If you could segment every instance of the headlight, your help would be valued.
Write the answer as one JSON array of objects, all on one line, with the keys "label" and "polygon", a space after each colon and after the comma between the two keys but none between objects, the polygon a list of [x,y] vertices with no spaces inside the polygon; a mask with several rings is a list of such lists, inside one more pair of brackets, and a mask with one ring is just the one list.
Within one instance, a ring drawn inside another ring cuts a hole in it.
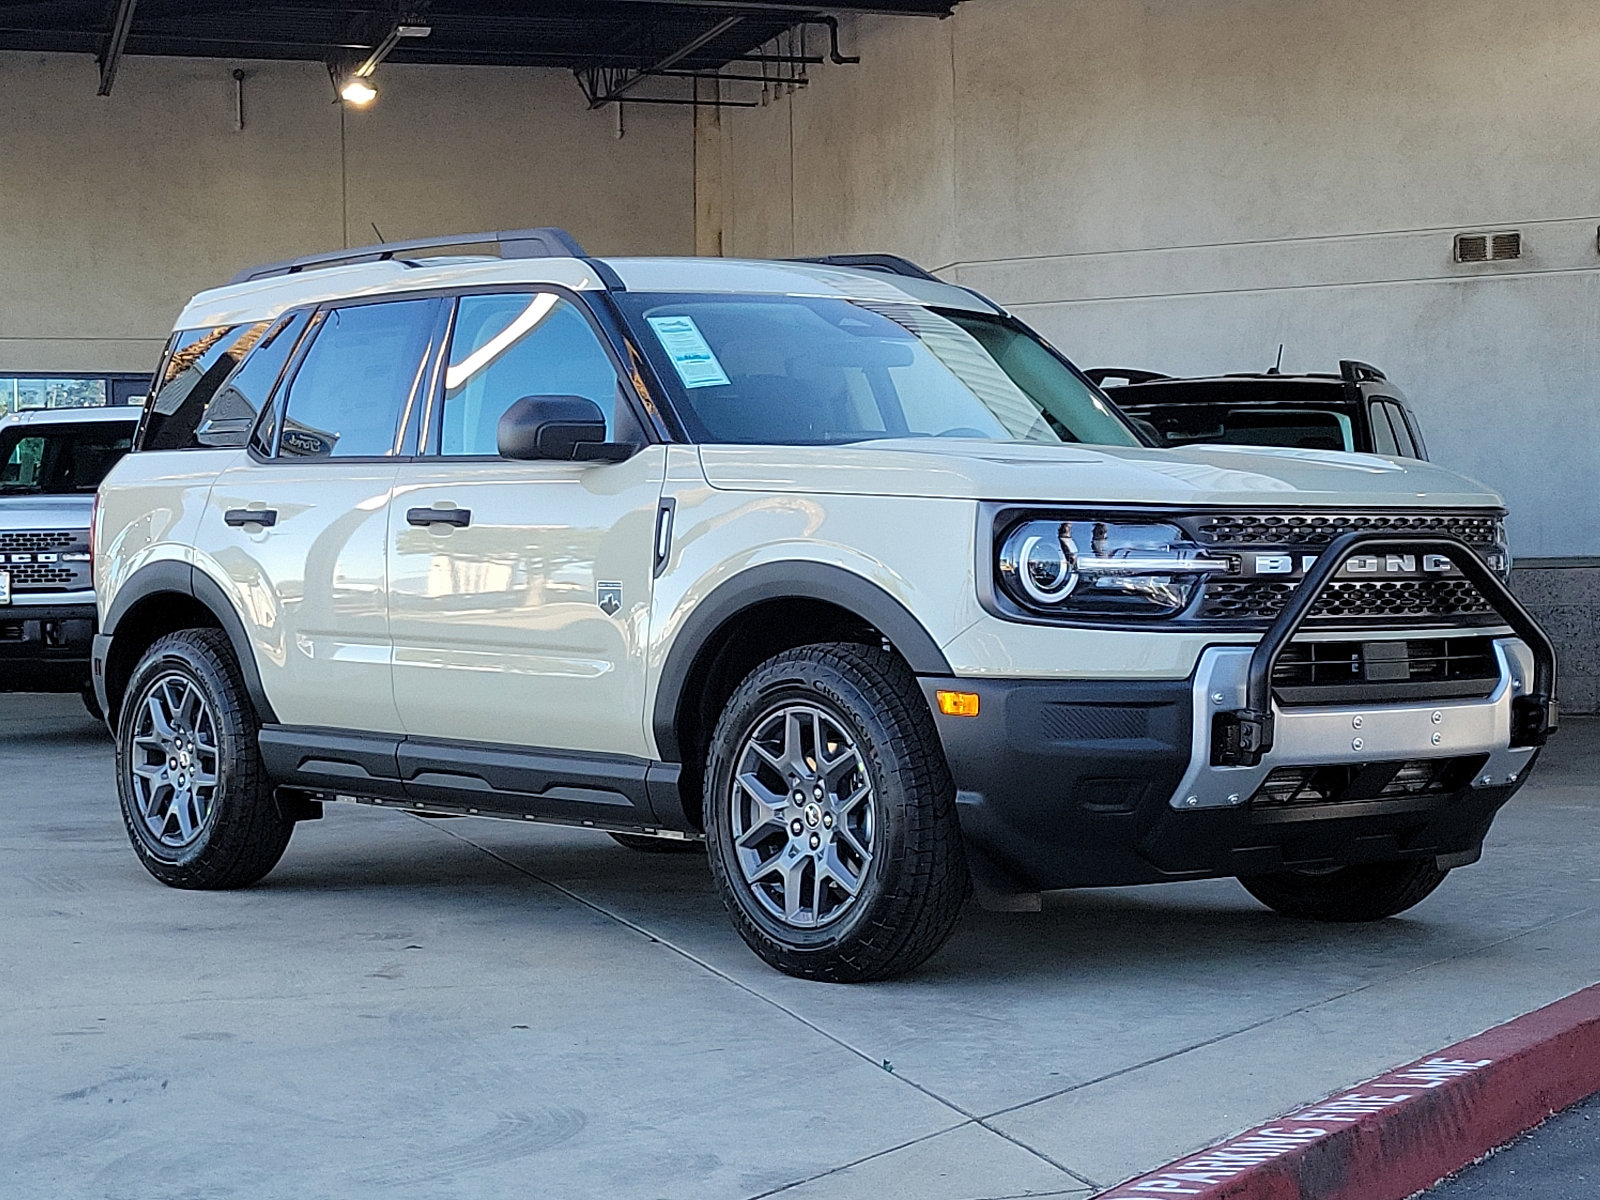
[{"label": "headlight", "polygon": [[1014,602],[1033,612],[1067,615],[1171,616],[1185,609],[1206,574],[1229,570],[1228,560],[1208,557],[1175,526],[1162,523],[1031,519],[1014,526],[1004,538],[997,555],[1000,585]]},{"label": "headlight", "polygon": [[1509,582],[1513,562],[1504,520],[1496,522],[1495,546],[1485,556],[1490,568],[1498,574],[1503,581]]}]

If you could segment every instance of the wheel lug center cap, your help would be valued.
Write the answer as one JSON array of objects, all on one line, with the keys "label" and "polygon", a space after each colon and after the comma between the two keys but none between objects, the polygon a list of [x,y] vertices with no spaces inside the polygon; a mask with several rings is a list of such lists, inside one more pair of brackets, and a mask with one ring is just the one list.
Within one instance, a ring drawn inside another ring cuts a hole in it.
[{"label": "wheel lug center cap", "polygon": [[823,817],[821,805],[814,801],[807,804],[803,811],[804,818],[808,827],[814,829],[821,825]]}]

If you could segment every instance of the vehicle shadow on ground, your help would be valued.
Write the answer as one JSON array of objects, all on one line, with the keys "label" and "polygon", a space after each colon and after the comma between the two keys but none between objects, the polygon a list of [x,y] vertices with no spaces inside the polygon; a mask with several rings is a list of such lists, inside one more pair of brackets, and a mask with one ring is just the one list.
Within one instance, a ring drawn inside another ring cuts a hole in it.
[{"label": "vehicle shadow on ground", "polygon": [[[1270,959],[1280,971],[1338,972],[1330,957],[1365,963],[1357,975],[1381,965],[1402,965],[1449,956],[1478,944],[1467,922],[1412,916],[1363,925],[1327,925],[1286,919],[1259,906],[1233,881],[1050,893],[1039,913],[992,913],[970,903],[950,943],[926,965],[894,987],[967,981],[1068,980],[1079,987],[1088,979],[1169,967],[1198,987],[1235,988],[1240,970]],[[740,949],[711,882],[706,862],[699,855],[647,856],[597,839],[593,844],[495,846],[495,851],[520,867],[512,870],[468,842],[443,840],[374,846],[358,859],[287,861],[258,887],[275,893],[383,892],[388,913],[416,903],[436,919],[456,908],[478,920],[486,903],[529,912],[554,900],[551,883],[698,955],[715,950],[721,967],[743,960],[721,958],[721,948]]]},{"label": "vehicle shadow on ground", "polygon": [[68,718],[42,719],[0,720],[0,750],[11,748],[49,747],[53,749],[102,748],[109,753],[112,747],[110,735],[105,726],[81,712]]}]

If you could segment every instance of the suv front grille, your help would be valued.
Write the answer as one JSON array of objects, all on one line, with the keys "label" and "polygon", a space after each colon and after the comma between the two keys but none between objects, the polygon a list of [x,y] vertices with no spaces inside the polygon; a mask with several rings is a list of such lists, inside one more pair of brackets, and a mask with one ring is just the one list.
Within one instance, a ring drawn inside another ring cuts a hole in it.
[{"label": "suv front grille", "polygon": [[[1309,619],[1421,618],[1431,620],[1466,618],[1469,625],[1494,616],[1494,610],[1473,584],[1461,579],[1335,581],[1327,587]],[[1284,582],[1218,580],[1207,585],[1199,616],[1207,619],[1238,620],[1272,620],[1284,606],[1298,585]]]},{"label": "suv front grille", "polygon": [[10,576],[12,591],[19,592],[74,591],[92,587],[86,534],[73,531],[0,531],[0,569]]},{"label": "suv front grille", "polygon": [[1499,517],[1458,514],[1419,513],[1383,514],[1341,513],[1301,514],[1245,513],[1201,517],[1194,525],[1195,540],[1204,545],[1227,546],[1305,546],[1326,545],[1340,535],[1351,532],[1415,533],[1453,536],[1476,547],[1488,548],[1497,544],[1502,533]]},{"label": "suv front grille", "polygon": [[1286,704],[1345,704],[1488,696],[1500,680],[1500,667],[1492,637],[1459,637],[1376,641],[1296,641],[1283,648],[1272,677],[1275,695]]},{"label": "suv front grille", "polygon": [[[1282,551],[1300,562],[1346,532],[1448,536],[1459,539],[1483,554],[1503,553],[1503,523],[1498,514],[1434,512],[1367,513],[1353,512],[1235,512],[1197,515],[1181,521],[1195,541],[1213,554],[1237,551],[1241,556]],[[1313,626],[1348,625],[1403,627],[1418,623],[1482,626],[1501,622],[1492,606],[1474,585],[1458,575],[1408,573],[1403,577],[1339,578],[1328,585],[1307,621]],[[1299,587],[1299,578],[1232,578],[1221,576],[1208,580],[1191,617],[1202,621],[1260,627],[1274,619]]]},{"label": "suv front grille", "polygon": [[67,531],[0,531],[0,555],[25,554],[71,550],[83,543],[81,535]]}]

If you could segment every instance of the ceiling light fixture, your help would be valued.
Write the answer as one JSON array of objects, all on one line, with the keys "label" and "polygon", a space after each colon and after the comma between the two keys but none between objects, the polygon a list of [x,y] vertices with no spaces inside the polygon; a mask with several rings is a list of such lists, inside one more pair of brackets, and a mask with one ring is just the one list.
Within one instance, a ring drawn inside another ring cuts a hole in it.
[{"label": "ceiling light fixture", "polygon": [[377,95],[377,89],[364,78],[351,78],[340,89],[340,98],[356,106],[364,106],[372,101]]},{"label": "ceiling light fixture", "polygon": [[377,90],[370,80],[377,68],[393,51],[403,39],[417,39],[429,36],[432,31],[431,26],[404,19],[393,26],[360,64],[351,69],[347,62],[343,69],[334,64],[328,65],[339,99],[359,107],[364,107],[376,98]]}]

